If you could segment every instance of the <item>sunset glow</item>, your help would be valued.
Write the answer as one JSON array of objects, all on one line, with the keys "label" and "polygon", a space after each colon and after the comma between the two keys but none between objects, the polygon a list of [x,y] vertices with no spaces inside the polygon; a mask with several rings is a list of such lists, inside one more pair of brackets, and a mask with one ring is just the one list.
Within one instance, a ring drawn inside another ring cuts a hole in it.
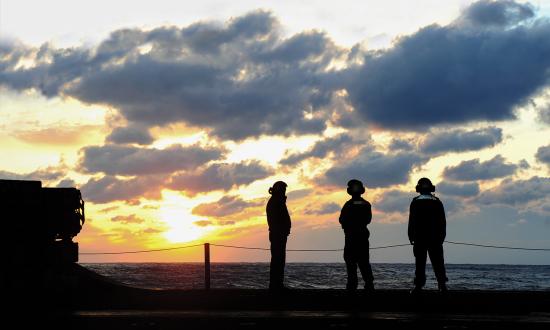
[{"label": "sunset glow", "polygon": [[[0,18],[0,179],[42,180],[44,186],[78,187],[84,196],[88,221],[77,238],[81,251],[120,251],[154,249],[206,242],[261,247],[268,247],[265,209],[270,185],[281,179],[288,184],[287,203],[293,223],[288,248],[332,248],[342,246],[343,234],[338,219],[341,207],[347,201],[346,182],[354,177],[365,182],[366,198],[373,204],[372,245],[407,243],[408,209],[418,178],[429,176],[446,208],[450,239],[539,247],[550,247],[550,1],[544,1],[343,1],[269,1],[258,3],[252,1],[183,3],[118,1],[83,2],[81,7],[69,1],[38,2],[3,0]],[[450,262],[549,263],[543,256],[487,251],[472,257],[468,251],[457,247],[446,250]],[[82,262],[176,261],[201,259],[201,249],[149,255],[82,257]],[[267,253],[214,250],[216,261],[266,261]],[[410,250],[383,250],[372,255],[376,262],[408,262]],[[341,254],[292,254],[290,261],[341,261]]]}]

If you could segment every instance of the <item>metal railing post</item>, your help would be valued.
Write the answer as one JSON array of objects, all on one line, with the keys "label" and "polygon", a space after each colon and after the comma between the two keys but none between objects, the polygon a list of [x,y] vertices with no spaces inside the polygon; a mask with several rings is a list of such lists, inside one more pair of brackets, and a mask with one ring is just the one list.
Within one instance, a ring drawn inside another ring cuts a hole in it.
[{"label": "metal railing post", "polygon": [[205,243],[204,246],[204,271],[205,289],[208,290],[210,289],[210,243]]}]

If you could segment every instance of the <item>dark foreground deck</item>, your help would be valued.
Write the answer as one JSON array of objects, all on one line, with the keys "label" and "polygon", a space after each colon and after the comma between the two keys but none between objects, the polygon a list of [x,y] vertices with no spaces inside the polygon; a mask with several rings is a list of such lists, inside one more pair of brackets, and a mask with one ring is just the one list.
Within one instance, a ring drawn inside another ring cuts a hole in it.
[{"label": "dark foreground deck", "polygon": [[343,290],[292,290],[276,294],[263,290],[217,289],[207,290],[148,290],[128,287],[112,282],[77,265],[64,271],[64,283],[70,273],[70,288],[57,293],[64,298],[47,307],[47,312],[39,319],[58,327],[77,329],[216,329],[279,329],[287,327],[310,329],[360,328],[377,329],[399,328],[454,329],[550,329],[550,292],[500,291],[451,291],[444,296],[434,291],[427,291],[421,295],[411,296],[406,290],[380,290],[369,294],[359,291],[352,296]]}]

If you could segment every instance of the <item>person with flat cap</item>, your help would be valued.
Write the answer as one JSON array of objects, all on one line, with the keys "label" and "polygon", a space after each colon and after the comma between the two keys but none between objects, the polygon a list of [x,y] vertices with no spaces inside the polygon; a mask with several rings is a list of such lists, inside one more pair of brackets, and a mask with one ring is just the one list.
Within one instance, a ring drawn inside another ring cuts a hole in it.
[{"label": "person with flat cap", "polygon": [[266,210],[269,229],[269,238],[271,245],[270,279],[269,286],[269,290],[280,290],[285,289],[284,284],[284,272],[286,256],[286,248],[287,238],[290,233],[291,227],[291,219],[286,204],[286,190],[287,184],[282,181],[277,181],[269,190],[270,198],[267,204]]},{"label": "person with flat cap", "polygon": [[416,293],[420,292],[424,286],[426,281],[425,268],[427,259],[427,255],[429,255],[438,284],[438,288],[440,292],[446,292],[447,288],[446,284],[447,280],[444,262],[443,245],[446,235],[446,218],[443,203],[435,196],[431,193],[435,192],[435,187],[428,178],[421,178],[416,185],[416,191],[420,194],[414,197],[410,205],[409,221],[408,226],[408,235],[410,242],[413,246],[416,268],[414,282],[415,286],[411,292]]},{"label": "person with flat cap", "polygon": [[354,179],[348,182],[347,193],[352,197],[344,205],[340,213],[339,221],[345,234],[344,260],[345,260],[347,272],[347,283],[346,288],[351,291],[355,291],[358,285],[357,266],[358,266],[365,284],[364,285],[365,290],[374,291],[373,277],[372,270],[369,259],[369,238],[370,234],[367,226],[371,221],[372,217],[371,204],[360,196],[366,192],[362,182],[358,180]]}]

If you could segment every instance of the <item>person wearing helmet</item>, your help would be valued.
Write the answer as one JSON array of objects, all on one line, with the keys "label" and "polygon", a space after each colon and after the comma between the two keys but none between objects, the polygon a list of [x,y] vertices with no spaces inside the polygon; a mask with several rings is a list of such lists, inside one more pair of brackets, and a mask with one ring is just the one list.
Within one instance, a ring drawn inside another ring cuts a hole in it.
[{"label": "person wearing helmet", "polygon": [[290,233],[291,225],[291,221],[286,204],[286,190],[287,184],[282,181],[277,181],[269,190],[270,198],[267,204],[266,211],[269,230],[269,238],[271,245],[270,279],[269,286],[269,290],[279,290],[284,289],[284,273],[286,254],[286,248],[287,238]]},{"label": "person wearing helmet", "polygon": [[427,255],[429,255],[438,284],[439,291],[446,292],[447,290],[446,284],[447,280],[444,263],[443,244],[446,234],[446,220],[444,208],[442,202],[432,194],[436,188],[428,178],[421,178],[416,186],[416,190],[420,195],[413,198],[410,207],[408,230],[408,235],[410,242],[413,246],[413,251],[415,258],[416,269],[414,282],[415,286],[411,293],[418,293],[423,287],[426,281],[425,270]]},{"label": "person wearing helmet", "polygon": [[352,291],[356,290],[358,285],[357,270],[358,265],[365,284],[364,288],[369,291],[373,291],[374,289],[372,269],[369,260],[369,238],[370,234],[367,226],[371,221],[372,217],[371,204],[360,196],[366,192],[362,182],[358,180],[354,179],[348,182],[347,192],[352,197],[344,205],[340,213],[339,221],[345,234],[344,260],[345,260],[347,272],[347,283],[346,288]]}]

